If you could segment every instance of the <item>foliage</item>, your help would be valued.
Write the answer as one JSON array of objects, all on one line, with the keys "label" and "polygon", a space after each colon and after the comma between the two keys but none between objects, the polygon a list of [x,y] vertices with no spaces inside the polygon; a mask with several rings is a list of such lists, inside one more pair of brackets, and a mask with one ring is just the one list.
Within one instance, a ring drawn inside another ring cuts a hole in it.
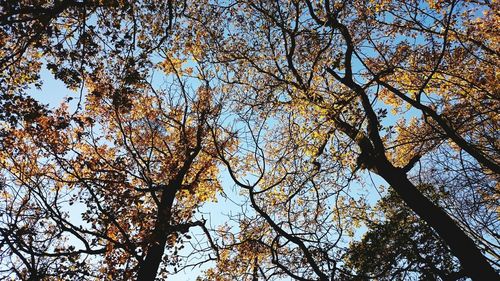
[{"label": "foliage", "polygon": [[[379,201],[376,208],[380,213],[379,219],[367,222],[368,231],[364,235],[361,241],[352,244],[346,257],[348,265],[356,270],[359,279],[374,278],[380,280],[405,279],[428,280],[456,280],[464,277],[456,261],[450,253],[448,248],[443,240],[439,238],[433,230],[416,216],[411,210],[404,206],[402,200],[392,191]],[[432,193],[432,186],[426,189]],[[425,192],[425,187],[419,187]]]},{"label": "foliage", "polygon": [[[203,280],[345,280],[375,278],[386,280],[415,278],[453,280],[469,277],[475,280],[495,280],[498,276],[500,248],[498,237],[499,159],[498,1],[442,1],[382,1],[236,0],[232,1],[88,0],[0,0],[0,166],[2,178],[0,229],[1,272],[5,276],[24,280],[165,279],[182,268],[205,267]],[[45,69],[76,93],[57,107],[49,107],[28,94],[43,84],[41,69]],[[231,207],[223,225],[212,227],[202,214],[207,201],[218,205]]]}]

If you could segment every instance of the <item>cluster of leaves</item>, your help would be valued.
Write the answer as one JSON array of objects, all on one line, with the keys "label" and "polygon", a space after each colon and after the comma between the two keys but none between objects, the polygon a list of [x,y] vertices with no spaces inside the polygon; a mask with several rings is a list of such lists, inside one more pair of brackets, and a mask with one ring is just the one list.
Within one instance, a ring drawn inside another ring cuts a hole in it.
[{"label": "cluster of leaves", "polygon": [[[149,280],[164,279],[180,269],[209,263],[202,280],[338,280],[393,279],[496,280],[499,266],[499,151],[498,45],[499,5],[496,1],[441,0],[413,1],[206,0],[202,1],[158,0],[0,0],[0,167],[1,175],[0,240],[1,275],[24,280],[90,279]],[[28,90],[42,87],[41,70],[45,68],[78,95],[76,107],[69,99],[57,108],[49,108],[31,97]],[[211,229],[200,212],[204,204],[222,197],[234,205],[224,225]],[[234,197],[219,178],[223,169],[238,189]],[[390,189],[382,190],[373,181],[384,181]],[[189,232],[203,233],[194,241]]]},{"label": "cluster of leaves", "polygon": [[[396,193],[389,190],[389,194],[380,200],[377,205],[377,209],[380,213],[375,219],[367,222],[368,231],[359,242],[355,242],[350,248],[346,258],[349,266],[354,268],[357,274],[356,278],[362,280],[368,278],[383,280],[399,279],[404,280],[412,278],[420,280],[454,280],[465,279],[465,274],[461,271],[456,259],[451,254],[445,242],[437,236],[435,232],[424,222],[417,217],[402,201]],[[419,186],[424,193],[434,192],[431,186]],[[426,194],[435,200],[436,194]]]}]

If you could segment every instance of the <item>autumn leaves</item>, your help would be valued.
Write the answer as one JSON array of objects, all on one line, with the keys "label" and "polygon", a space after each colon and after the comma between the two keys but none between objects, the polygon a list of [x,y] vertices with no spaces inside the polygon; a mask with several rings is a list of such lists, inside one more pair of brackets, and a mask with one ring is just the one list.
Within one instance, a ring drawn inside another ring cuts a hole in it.
[{"label": "autumn leaves", "polygon": [[[498,39],[493,27],[498,25],[497,4],[462,1],[115,1],[64,1],[57,2],[5,4],[0,18],[2,106],[0,164],[2,176],[0,243],[4,275],[19,279],[165,279],[181,269],[205,265],[201,279],[214,280],[346,280],[423,278],[450,279],[468,276],[478,280],[495,280],[499,250],[498,237],[498,107],[497,89]],[[66,104],[49,110],[25,94],[28,86],[42,82],[38,75],[43,63],[71,89],[86,89],[80,109],[69,109]],[[214,226],[201,215],[205,202],[230,201],[226,225]],[[390,252],[383,245],[394,245]]]}]

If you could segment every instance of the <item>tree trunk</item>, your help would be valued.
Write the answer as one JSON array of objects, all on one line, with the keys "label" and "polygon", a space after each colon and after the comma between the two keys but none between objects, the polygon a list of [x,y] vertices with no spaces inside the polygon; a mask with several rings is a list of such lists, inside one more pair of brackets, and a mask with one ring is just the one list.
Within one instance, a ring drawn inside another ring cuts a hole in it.
[{"label": "tree trunk", "polygon": [[164,254],[167,238],[170,233],[169,228],[170,227],[171,211],[177,190],[174,186],[166,186],[163,191],[159,207],[158,208],[157,220],[146,252],[146,258],[139,264],[139,268],[137,280],[140,281],[154,281],[156,276]]},{"label": "tree trunk", "polygon": [[388,163],[376,163],[377,173],[385,179],[396,191],[404,201],[418,216],[429,224],[447,244],[450,248],[452,254],[458,258],[466,274],[474,280],[480,281],[495,280],[500,280],[500,276],[495,271],[477,247],[475,243],[464,233],[451,217],[450,217],[440,208],[423,195],[407,177],[406,173]]},{"label": "tree trunk", "polygon": [[151,281],[155,280],[159,266],[161,263],[166,243],[166,237],[161,237],[155,241],[150,243],[148,247],[146,257],[141,263],[139,267],[138,275],[137,280],[140,281]]}]

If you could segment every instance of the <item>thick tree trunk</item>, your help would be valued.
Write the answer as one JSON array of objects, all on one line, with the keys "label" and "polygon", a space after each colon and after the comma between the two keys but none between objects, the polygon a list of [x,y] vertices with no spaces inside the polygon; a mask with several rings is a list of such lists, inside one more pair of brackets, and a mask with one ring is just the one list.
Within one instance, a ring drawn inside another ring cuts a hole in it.
[{"label": "thick tree trunk", "polygon": [[157,220],[147,249],[145,259],[139,264],[139,268],[137,280],[140,281],[154,281],[156,276],[164,254],[167,238],[170,233],[169,228],[170,227],[171,211],[177,190],[174,186],[167,186],[164,190],[160,201],[160,205],[158,208]]},{"label": "thick tree trunk", "polygon": [[407,177],[406,173],[400,169],[393,167],[389,162],[382,161],[386,163],[376,163],[377,173],[385,179],[397,192],[407,205],[422,219],[428,223],[448,245],[451,251],[459,260],[466,274],[474,280],[480,281],[493,280],[500,280],[500,276],[495,271],[474,243],[460,228],[451,217],[450,217],[440,208],[423,195]]},{"label": "thick tree trunk", "polygon": [[158,269],[161,263],[166,243],[166,237],[161,237],[154,242],[153,242],[148,246],[146,258],[141,262],[138,273],[137,281],[151,281],[155,280],[156,274],[157,276]]}]

